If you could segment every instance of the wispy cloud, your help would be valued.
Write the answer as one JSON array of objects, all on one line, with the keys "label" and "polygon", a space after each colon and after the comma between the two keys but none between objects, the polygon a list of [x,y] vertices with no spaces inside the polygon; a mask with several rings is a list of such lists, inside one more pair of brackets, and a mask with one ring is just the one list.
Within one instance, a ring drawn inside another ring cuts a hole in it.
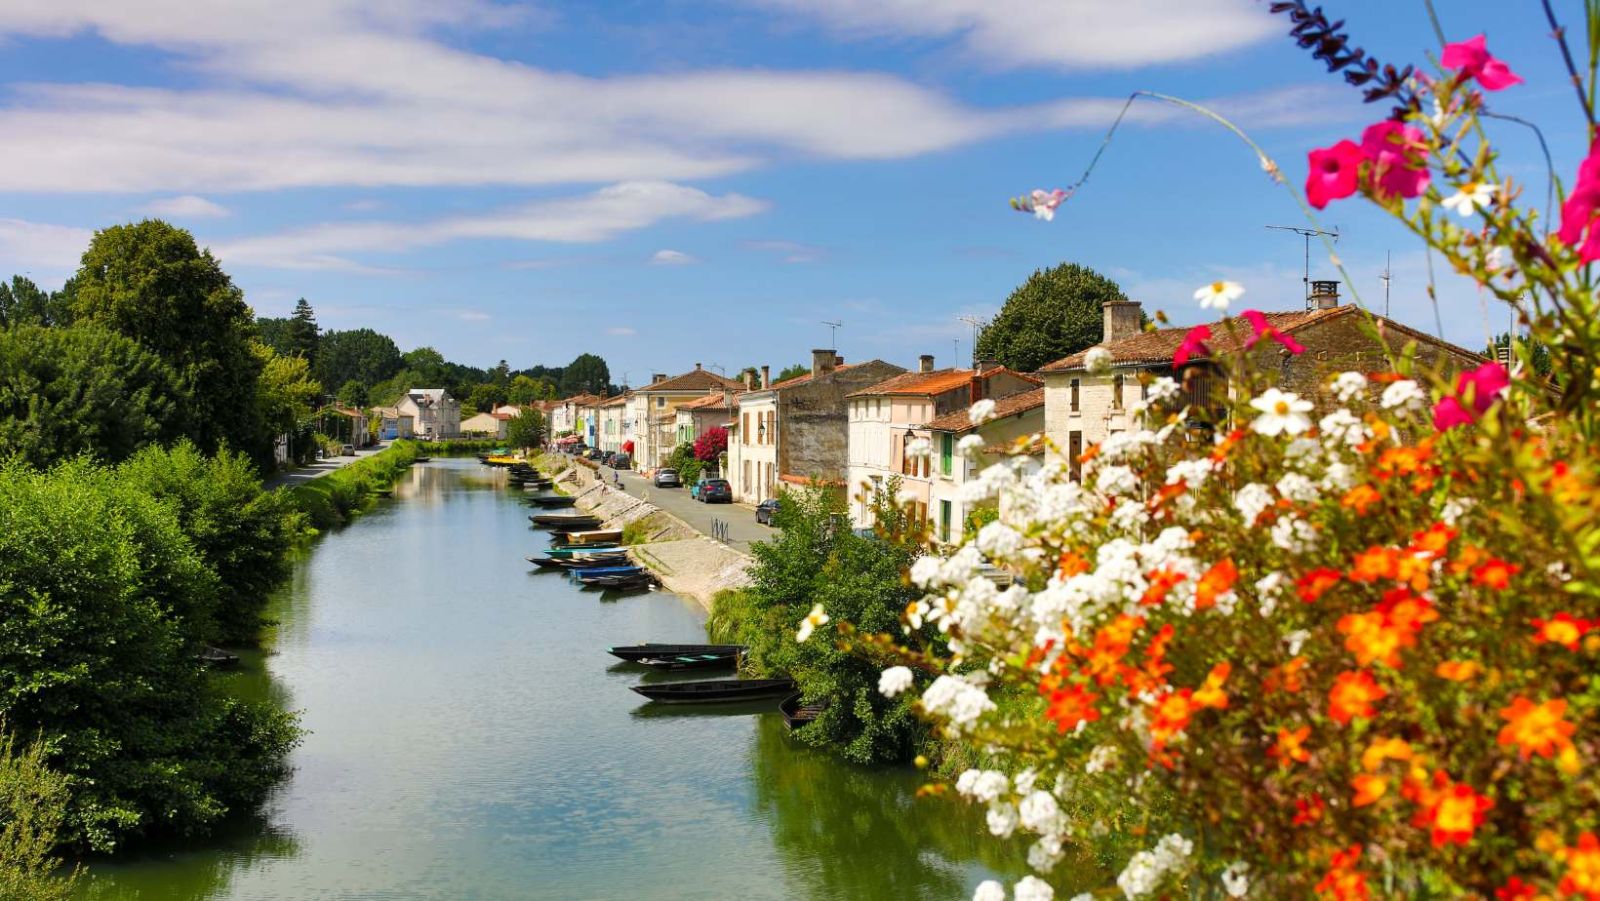
[{"label": "wispy cloud", "polygon": [[463,310],[456,314],[458,319],[469,322],[480,322],[492,320],[492,315],[481,311],[473,310]]},{"label": "wispy cloud", "polygon": [[819,246],[784,240],[753,240],[744,242],[743,246],[747,249],[759,252],[775,254],[785,263],[807,263],[816,261],[825,256],[826,250]]},{"label": "wispy cloud", "polygon": [[0,221],[0,260],[15,269],[26,270],[34,267],[54,272],[75,270],[93,235],[90,230],[3,217]]},{"label": "wispy cloud", "polygon": [[145,212],[155,215],[183,219],[223,218],[231,215],[231,211],[224,206],[199,196],[191,194],[153,200],[143,208]]},{"label": "wispy cloud", "polygon": [[689,254],[680,251],[669,249],[662,249],[654,253],[650,258],[650,263],[654,265],[686,265],[698,263],[699,259]]},{"label": "wispy cloud", "polygon": [[606,334],[611,336],[628,337],[634,336],[638,333],[634,328],[623,326],[615,326],[606,329]]}]

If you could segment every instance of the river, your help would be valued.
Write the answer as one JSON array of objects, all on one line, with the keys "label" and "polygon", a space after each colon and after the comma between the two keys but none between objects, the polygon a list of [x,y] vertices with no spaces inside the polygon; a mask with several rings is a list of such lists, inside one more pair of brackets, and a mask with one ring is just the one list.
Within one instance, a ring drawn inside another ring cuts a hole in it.
[{"label": "river", "polygon": [[523,558],[548,543],[527,522],[528,507],[503,485],[503,475],[468,460],[438,460],[411,468],[389,499],[348,527],[319,539],[274,601],[270,654],[250,656],[228,680],[234,692],[266,697],[301,713],[309,733],[293,757],[294,772],[262,809],[201,842],[92,861],[81,897],[98,901],[199,901],[203,899],[382,899],[965,898],[993,866],[1019,876],[1017,855],[995,849],[974,812],[947,801],[916,800],[916,772],[858,768],[794,743],[770,705],[720,710],[652,706],[627,688],[653,676],[608,657],[606,646],[644,641],[704,641],[700,605],[661,591],[620,596],[586,591],[558,573],[532,571]]}]

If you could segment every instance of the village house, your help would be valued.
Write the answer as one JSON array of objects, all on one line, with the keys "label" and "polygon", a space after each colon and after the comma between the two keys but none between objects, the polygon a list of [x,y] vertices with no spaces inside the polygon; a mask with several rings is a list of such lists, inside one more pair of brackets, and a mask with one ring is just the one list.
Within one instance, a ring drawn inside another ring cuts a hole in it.
[{"label": "village house", "polygon": [[515,417],[510,413],[502,412],[481,412],[460,422],[460,429],[463,436],[470,437],[503,439],[507,436],[508,422]]},{"label": "village house", "polygon": [[832,349],[814,349],[811,371],[776,383],[770,382],[770,367],[762,366],[759,386],[739,396],[736,424],[729,437],[729,474],[736,500],[755,504],[776,496],[781,483],[842,485],[847,475],[848,416],[846,410],[846,396],[905,372],[905,368],[879,360],[849,365]]},{"label": "village house", "polygon": [[592,445],[605,452],[614,452],[623,451],[625,447],[631,452],[634,440],[633,421],[629,414],[629,404],[632,398],[631,392],[626,392],[598,402],[596,415],[598,434]]},{"label": "village house", "polygon": [[551,436],[576,435],[584,444],[595,446],[598,438],[598,425],[595,414],[603,398],[587,393],[583,393],[554,402],[548,413],[548,426]]},{"label": "village house", "polygon": [[395,406],[373,408],[373,412],[377,414],[379,422],[379,439],[386,440],[408,439],[416,436],[414,420],[410,415],[403,413]]},{"label": "village house", "polygon": [[412,417],[414,433],[417,437],[430,440],[459,437],[461,433],[460,403],[444,388],[413,388],[395,405],[399,415]]},{"label": "village house", "polygon": [[675,410],[674,443],[678,445],[693,441],[710,429],[715,427],[730,428],[737,411],[737,399],[743,391],[724,387],[695,400],[680,404]]},{"label": "village house", "polygon": [[[1037,440],[1044,428],[1045,387],[1036,388],[998,399],[991,418],[979,425],[973,425],[968,409],[958,409],[925,423],[932,445],[928,477],[930,531],[934,540],[945,546],[962,542],[970,516],[980,505],[962,501],[960,489],[987,466],[1018,455],[1018,443],[1023,444],[1022,453],[1042,457],[1042,448]],[[970,456],[961,453],[960,444],[968,436],[978,436],[979,450]]]},{"label": "village house", "polygon": [[696,362],[695,369],[675,377],[655,375],[649,385],[635,389],[626,407],[633,425],[635,449],[632,455],[635,468],[641,470],[658,468],[675,448],[676,406],[704,397],[714,389],[740,389],[741,383],[704,369]]},{"label": "village house", "polygon": [[[1141,305],[1132,301],[1109,301],[1103,304],[1103,340],[1097,346],[1110,354],[1110,371],[1097,374],[1088,372],[1084,361],[1093,347],[1043,366],[1038,374],[1045,382],[1045,432],[1057,453],[1069,459],[1076,477],[1080,454],[1106,437],[1135,427],[1133,404],[1145,398],[1147,382],[1162,375],[1175,378],[1183,388],[1182,404],[1191,407],[1191,426],[1214,428],[1214,400],[1226,385],[1222,371],[1202,354],[1175,371],[1172,362],[1190,327],[1140,330]],[[1418,362],[1424,367],[1451,373],[1484,362],[1481,356],[1383,316],[1371,315],[1382,336],[1382,344],[1364,329],[1368,314],[1353,306],[1339,304],[1338,282],[1316,281],[1308,309],[1264,314],[1271,327],[1304,345],[1306,352],[1294,356],[1274,341],[1262,341],[1255,348],[1257,363],[1278,372],[1277,386],[1323,405],[1328,400],[1326,383],[1333,373],[1349,370],[1373,372],[1389,370],[1387,347],[1396,352],[1414,340]],[[1210,323],[1212,353],[1236,350],[1253,331],[1244,320]]]},{"label": "village house", "polygon": [[930,458],[905,453],[918,440],[932,440],[927,424],[953,412],[964,412],[980,398],[998,400],[1038,388],[1039,380],[983,360],[976,369],[933,369],[933,355],[921,356],[918,371],[905,373],[848,395],[848,459],[847,484],[852,493],[851,512],[857,526],[871,525],[870,499],[886,488],[891,479],[900,479],[899,500],[907,505],[916,521],[926,521],[931,497]]}]

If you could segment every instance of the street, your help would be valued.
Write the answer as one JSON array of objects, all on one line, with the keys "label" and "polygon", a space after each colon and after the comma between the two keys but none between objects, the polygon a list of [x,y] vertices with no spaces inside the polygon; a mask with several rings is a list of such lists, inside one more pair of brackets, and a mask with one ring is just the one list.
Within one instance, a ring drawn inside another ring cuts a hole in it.
[{"label": "street", "polygon": [[319,460],[310,465],[277,473],[265,479],[263,485],[266,490],[281,488],[291,488],[328,474],[360,459],[374,455],[388,448],[390,442],[381,442],[358,450],[355,456],[341,456],[325,460]]},{"label": "street", "polygon": [[[766,540],[774,535],[775,530],[755,522],[754,507],[741,504],[704,504],[693,499],[687,486],[679,488],[657,488],[646,478],[633,471],[620,471],[622,481],[628,493],[645,500],[677,517],[707,536],[714,535],[713,519],[727,523],[728,545],[739,551],[747,553],[751,542]],[[617,471],[602,466],[599,471],[608,484],[612,484]]]}]

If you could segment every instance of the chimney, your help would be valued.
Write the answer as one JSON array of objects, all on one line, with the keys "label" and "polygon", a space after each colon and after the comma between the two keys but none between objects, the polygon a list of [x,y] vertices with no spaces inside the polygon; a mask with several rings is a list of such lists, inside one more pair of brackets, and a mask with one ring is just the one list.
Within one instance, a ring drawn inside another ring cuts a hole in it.
[{"label": "chimney", "polygon": [[833,371],[835,365],[836,355],[834,349],[813,349],[812,376],[819,377]]},{"label": "chimney", "polygon": [[755,373],[747,369],[741,375],[742,381],[746,390],[750,390],[753,388]]},{"label": "chimney", "polygon": [[695,362],[695,370],[699,372],[702,368],[702,364],[699,362]]},{"label": "chimney", "polygon": [[1141,330],[1140,322],[1142,310],[1140,302],[1125,300],[1113,300],[1102,303],[1103,317],[1103,334],[1102,343],[1109,343],[1139,334]]},{"label": "chimney", "polygon": [[842,367],[845,363],[844,357],[841,355],[835,355],[835,368]]},{"label": "chimney", "polygon": [[924,354],[919,357],[919,362],[918,371],[921,373],[928,373],[934,371],[934,356],[931,354]]},{"label": "chimney", "polygon": [[651,384],[659,383],[664,381],[669,377],[663,373],[653,373]]},{"label": "chimney", "polygon": [[1339,283],[1335,280],[1320,280],[1311,282],[1311,293],[1308,299],[1308,307],[1319,310],[1336,308],[1339,304],[1338,287]]},{"label": "chimney", "polygon": [[976,361],[976,368],[979,373],[983,373],[1000,368],[1000,363],[997,359],[981,358]]},{"label": "chimney", "polygon": [[986,392],[987,380],[982,374],[981,370],[972,370],[969,381],[969,397],[968,402],[969,406],[984,398]]},{"label": "chimney", "polygon": [[770,387],[770,365],[763,365],[761,368],[761,378],[760,383],[762,390]]}]

